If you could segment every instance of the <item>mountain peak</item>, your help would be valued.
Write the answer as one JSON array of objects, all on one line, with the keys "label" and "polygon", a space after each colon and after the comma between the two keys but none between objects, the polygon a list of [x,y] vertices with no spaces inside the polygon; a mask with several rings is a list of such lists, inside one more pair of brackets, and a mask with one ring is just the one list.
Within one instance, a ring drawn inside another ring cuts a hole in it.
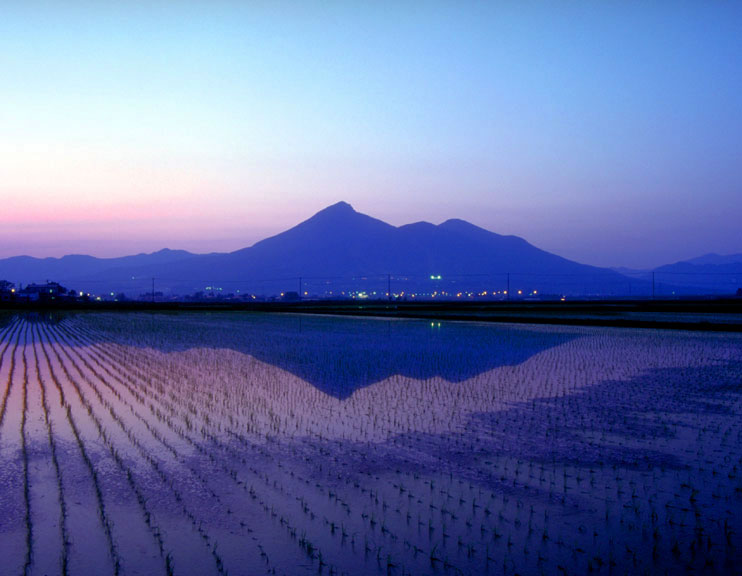
[{"label": "mountain peak", "polygon": [[341,201],[320,210],[305,222],[309,223],[327,225],[333,226],[348,222],[363,216],[359,213],[347,202]]},{"label": "mountain peak", "polygon": [[461,226],[466,226],[470,227],[474,225],[462,219],[456,218],[450,218],[440,224],[440,226],[448,227]]},{"label": "mountain peak", "polygon": [[490,234],[494,233],[485,230],[465,220],[456,218],[452,218],[445,221],[440,224],[439,227],[446,230],[469,233],[475,232],[477,233],[486,232]]},{"label": "mountain peak", "polygon": [[340,201],[327,207],[317,213],[318,214],[352,214],[356,212],[352,206],[348,203],[344,201]]}]

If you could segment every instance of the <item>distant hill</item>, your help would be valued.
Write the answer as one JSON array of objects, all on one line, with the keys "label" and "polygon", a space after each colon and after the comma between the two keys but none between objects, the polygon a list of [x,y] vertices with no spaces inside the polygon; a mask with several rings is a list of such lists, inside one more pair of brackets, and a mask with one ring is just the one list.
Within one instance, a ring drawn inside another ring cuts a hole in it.
[{"label": "distant hill", "polygon": [[107,289],[132,286],[113,281],[113,286],[109,280],[131,278],[129,272],[132,268],[153,266],[158,267],[195,256],[191,253],[181,250],[163,249],[157,252],[113,258],[98,258],[86,255],[67,255],[60,258],[36,258],[28,256],[20,256],[0,259],[0,278],[20,284],[39,283],[49,280],[58,282],[69,287],[98,291],[102,288]]},{"label": "distant hill", "polygon": [[164,250],[156,253],[108,259],[80,256],[41,259],[22,257],[0,260],[0,277],[16,282],[55,280],[74,288],[99,293],[124,292],[134,297],[151,289],[151,279],[155,278],[156,289],[167,294],[191,294],[197,291],[210,291],[270,294],[287,291],[305,291],[310,295],[338,295],[353,290],[382,298],[390,284],[393,293],[447,294],[504,291],[509,283],[511,295],[523,297],[536,294],[623,295],[648,291],[646,280],[632,280],[612,270],[584,265],[541,250],[520,237],[499,235],[462,220],[452,219],[437,225],[421,222],[396,227],[356,211],[348,203],[340,202],[321,211],[291,229],[235,252],[198,255],[182,251]]},{"label": "distant hill", "polygon": [[742,287],[742,254],[722,255],[712,253],[693,259],[659,267],[654,270],[656,278],[660,278],[664,283],[699,293],[707,292],[725,294],[732,294]]},{"label": "distant hill", "polygon": [[31,279],[38,281],[48,278],[55,279],[79,278],[117,269],[146,265],[163,265],[192,256],[188,251],[164,249],[150,254],[143,254],[114,258],[98,258],[86,255],[67,255],[60,258],[37,258],[26,256],[19,256],[0,260],[0,270],[3,276],[9,280],[21,278],[27,281]]},{"label": "distant hill", "polygon": [[738,264],[742,265],[742,253],[726,255],[721,255],[713,253],[710,253],[705,255],[685,261],[683,262],[695,265],[704,265],[721,266],[733,264]]},{"label": "distant hill", "polygon": [[733,295],[742,285],[742,254],[719,255],[711,253],[695,258],[657,267],[653,269],[640,270],[625,268],[612,268],[617,272],[626,276],[651,283],[654,279],[655,287],[658,295],[724,294]]}]

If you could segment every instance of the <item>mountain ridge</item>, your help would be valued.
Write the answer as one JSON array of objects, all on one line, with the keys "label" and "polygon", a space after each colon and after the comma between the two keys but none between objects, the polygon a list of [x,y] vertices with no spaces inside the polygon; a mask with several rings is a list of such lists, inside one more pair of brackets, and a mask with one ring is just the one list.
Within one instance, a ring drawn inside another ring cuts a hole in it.
[{"label": "mountain ridge", "polygon": [[[150,291],[152,279],[156,278],[158,289],[170,294],[186,294],[213,289],[232,291],[276,293],[298,288],[289,279],[300,278],[317,283],[324,279],[324,293],[343,293],[361,287],[360,277],[371,287],[369,278],[395,276],[398,285],[403,277],[410,291],[443,292],[481,290],[503,293],[512,282],[514,290],[537,293],[604,295],[626,293],[646,288],[646,281],[629,278],[609,269],[585,265],[542,250],[519,236],[497,234],[456,217],[437,224],[422,221],[396,226],[357,211],[349,203],[341,201],[326,207],[289,229],[232,252],[200,254],[166,248],[152,253],[110,258],[97,258],[86,255],[69,255],[59,258],[14,257],[0,260],[0,279],[26,283],[53,280],[81,289],[99,292],[123,292],[136,296],[137,292]],[[371,289],[378,295],[382,286],[377,280]],[[283,282],[285,286],[267,286],[269,282]]]}]

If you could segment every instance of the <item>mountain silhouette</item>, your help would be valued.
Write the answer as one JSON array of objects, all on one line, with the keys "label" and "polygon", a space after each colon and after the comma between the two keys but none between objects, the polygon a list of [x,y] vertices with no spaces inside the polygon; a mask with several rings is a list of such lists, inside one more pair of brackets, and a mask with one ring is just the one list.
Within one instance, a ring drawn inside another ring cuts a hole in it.
[{"label": "mountain silhouette", "polygon": [[34,282],[52,279],[79,289],[101,292],[124,292],[131,295],[150,289],[151,278],[156,278],[157,289],[175,294],[188,294],[219,286],[225,292],[241,291],[270,293],[299,289],[298,277],[305,279],[302,287],[315,293],[329,286],[336,293],[368,287],[384,296],[388,278],[394,277],[394,291],[419,292],[474,290],[505,290],[509,276],[512,294],[517,290],[572,294],[625,294],[631,280],[612,270],[580,264],[542,250],[515,236],[503,236],[458,219],[451,219],[437,225],[426,222],[418,222],[397,227],[356,211],[347,202],[337,202],[288,230],[231,253],[196,254],[170,250],[121,258],[101,259],[85,256],[39,259],[24,257],[0,260],[0,277],[13,281]]},{"label": "mountain silhouette", "polygon": [[650,287],[653,282],[658,296],[716,295],[727,296],[735,295],[742,285],[742,253],[723,255],[711,253],[701,256],[649,269],[613,268],[617,272],[636,279],[645,281]]},{"label": "mountain silhouette", "polygon": [[734,294],[742,285],[742,254],[721,255],[715,254],[708,254],[692,259],[654,268],[655,282],[659,281],[671,287],[675,292],[700,293]]},{"label": "mountain silhouette", "polygon": [[725,255],[721,255],[714,253],[710,253],[702,256],[690,259],[684,262],[694,265],[702,265],[723,266],[733,264],[742,265],[742,253]]},{"label": "mountain silhouette", "polygon": [[81,288],[93,286],[94,289],[99,287],[94,283],[106,278],[130,278],[129,271],[133,268],[164,266],[182,259],[193,257],[194,254],[181,250],[163,249],[154,253],[134,255],[114,258],[98,258],[87,255],[67,255],[60,258],[36,258],[28,256],[17,256],[0,260],[0,279],[25,284],[32,282],[56,281],[63,283],[86,281],[86,286],[78,286]]}]

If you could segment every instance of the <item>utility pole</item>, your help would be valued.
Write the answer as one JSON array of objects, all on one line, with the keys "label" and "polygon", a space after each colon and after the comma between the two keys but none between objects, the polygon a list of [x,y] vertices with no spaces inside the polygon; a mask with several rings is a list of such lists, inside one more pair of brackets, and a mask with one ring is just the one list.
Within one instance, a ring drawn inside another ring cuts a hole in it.
[{"label": "utility pole", "polygon": [[387,284],[388,300],[390,301],[392,300],[391,285],[391,275],[387,273]]},{"label": "utility pole", "polygon": [[510,299],[510,274],[508,271],[507,276],[507,288],[506,293],[508,302]]}]

